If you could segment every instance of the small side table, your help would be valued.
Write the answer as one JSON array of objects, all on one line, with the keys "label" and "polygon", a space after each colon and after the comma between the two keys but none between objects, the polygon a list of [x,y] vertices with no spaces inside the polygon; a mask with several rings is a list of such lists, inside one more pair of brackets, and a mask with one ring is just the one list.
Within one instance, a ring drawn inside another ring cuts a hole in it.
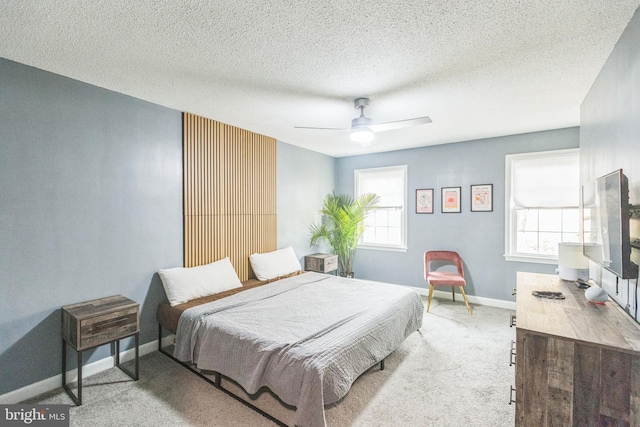
[{"label": "small side table", "polygon": [[338,256],[331,254],[318,253],[305,256],[305,271],[313,271],[323,273],[327,273],[335,271],[337,275],[338,265]]},{"label": "small side table", "polygon": [[[117,295],[65,306],[62,307],[62,386],[77,406],[82,405],[82,351],[102,345],[115,343],[115,365],[133,379],[138,381],[139,367],[139,304],[121,295]],[[131,336],[135,336],[135,374],[129,371],[120,365],[119,355],[120,351],[119,344],[120,340]],[[77,397],[66,384],[66,356],[67,344],[77,351],[77,370],[78,376]]]}]

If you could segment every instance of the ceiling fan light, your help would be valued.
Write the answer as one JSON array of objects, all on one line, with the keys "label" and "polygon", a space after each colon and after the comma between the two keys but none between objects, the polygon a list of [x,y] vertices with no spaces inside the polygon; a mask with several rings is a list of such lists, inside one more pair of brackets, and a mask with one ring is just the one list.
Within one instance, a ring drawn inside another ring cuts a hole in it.
[{"label": "ceiling fan light", "polygon": [[370,145],[374,138],[374,134],[372,130],[367,127],[360,127],[362,128],[353,129],[351,132],[351,140],[355,142],[359,142],[363,147]]}]

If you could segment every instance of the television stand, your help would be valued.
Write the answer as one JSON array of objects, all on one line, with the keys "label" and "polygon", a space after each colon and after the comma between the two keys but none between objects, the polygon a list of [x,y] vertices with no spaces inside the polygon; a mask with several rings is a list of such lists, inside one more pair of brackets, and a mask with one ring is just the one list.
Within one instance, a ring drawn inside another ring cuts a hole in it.
[{"label": "television stand", "polygon": [[[516,426],[529,426],[560,425],[565,426],[640,425],[640,326],[615,302],[599,305],[589,303],[584,296],[584,292],[572,283],[552,275],[517,272],[516,331]],[[560,291],[567,297],[563,300],[537,298],[530,293],[534,290]]]}]

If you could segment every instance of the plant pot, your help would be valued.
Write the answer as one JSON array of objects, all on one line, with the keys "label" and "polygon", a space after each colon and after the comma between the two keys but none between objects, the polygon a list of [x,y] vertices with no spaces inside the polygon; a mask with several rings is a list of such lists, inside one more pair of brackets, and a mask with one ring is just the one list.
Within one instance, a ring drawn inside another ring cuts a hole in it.
[{"label": "plant pot", "polygon": [[349,278],[354,278],[355,273],[353,272],[347,272],[349,273],[344,272],[340,272],[340,276],[342,277]]}]

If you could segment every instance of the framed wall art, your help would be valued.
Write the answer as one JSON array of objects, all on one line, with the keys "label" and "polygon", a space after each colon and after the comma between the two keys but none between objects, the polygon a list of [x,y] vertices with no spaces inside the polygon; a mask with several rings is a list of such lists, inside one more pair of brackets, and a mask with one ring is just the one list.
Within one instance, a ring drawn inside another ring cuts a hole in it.
[{"label": "framed wall art", "polygon": [[416,189],[416,213],[421,214],[433,214],[433,199],[434,189]]},{"label": "framed wall art", "polygon": [[461,187],[444,187],[441,189],[442,193],[442,202],[441,207],[442,213],[461,213]]},{"label": "framed wall art", "polygon": [[471,212],[492,212],[493,208],[492,188],[492,184],[484,184],[480,185],[471,185]]}]

